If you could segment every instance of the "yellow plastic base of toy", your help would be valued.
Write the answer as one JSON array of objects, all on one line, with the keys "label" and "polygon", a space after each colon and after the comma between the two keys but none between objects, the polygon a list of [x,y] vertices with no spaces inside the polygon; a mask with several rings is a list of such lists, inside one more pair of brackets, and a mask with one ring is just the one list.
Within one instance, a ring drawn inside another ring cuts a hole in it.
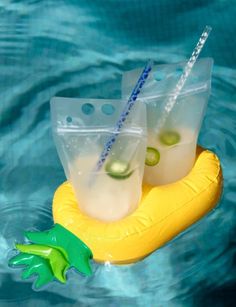
[{"label": "yellow plastic base of toy", "polygon": [[93,251],[94,260],[101,262],[109,262],[121,264],[130,263],[140,260],[173,238],[192,224],[196,222],[213,208],[217,203],[220,197],[222,188],[222,174],[219,160],[216,155],[209,151],[198,148],[197,157],[193,169],[186,177],[179,181],[171,184],[155,187],[144,185],[142,199],[137,210],[129,216],[119,221],[111,223],[105,223],[91,218],[81,213],[71,185],[67,182],[61,185],[55,193],[53,203],[53,210],[54,222],[60,224],[77,236]]}]

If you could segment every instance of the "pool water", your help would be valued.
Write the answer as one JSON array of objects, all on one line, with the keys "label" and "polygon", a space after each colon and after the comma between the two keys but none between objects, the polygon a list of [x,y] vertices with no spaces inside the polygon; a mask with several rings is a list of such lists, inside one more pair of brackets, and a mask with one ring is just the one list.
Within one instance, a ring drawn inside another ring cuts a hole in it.
[{"label": "pool water", "polygon": [[[0,306],[41,306],[153,306],[157,307],[196,306],[234,306],[236,289],[236,226],[235,211],[236,189],[236,48],[236,0],[194,0],[190,1],[180,0],[129,0],[95,0],[91,1],[81,0],[37,0],[1,0],[0,5],[0,194]],[[211,213],[168,244],[139,263],[125,266],[95,265],[93,277],[83,277],[71,269],[66,286],[55,282],[39,291],[32,290],[32,280],[24,281],[20,279],[21,269],[11,269],[6,265],[15,242],[23,242],[23,230],[44,230],[52,227],[51,202],[56,187],[66,179],[52,139],[49,108],[49,101],[52,96],[99,98],[119,98],[121,77],[123,71],[143,66],[148,57],[154,59],[156,63],[166,63],[187,60],[206,23],[214,27],[201,56],[211,56],[215,60],[212,83],[212,91],[198,143],[214,151],[221,159],[224,177],[224,191],[220,204]]]}]

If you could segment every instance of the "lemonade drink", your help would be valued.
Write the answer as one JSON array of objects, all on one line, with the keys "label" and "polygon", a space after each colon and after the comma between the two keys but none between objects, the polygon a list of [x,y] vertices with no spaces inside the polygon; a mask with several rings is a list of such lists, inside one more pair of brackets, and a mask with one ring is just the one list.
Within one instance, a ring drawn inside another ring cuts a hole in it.
[{"label": "lemonade drink", "polygon": [[196,133],[188,128],[180,128],[177,130],[169,130],[163,131],[156,135],[150,133],[148,136],[147,151],[145,165],[144,182],[153,186],[167,184],[178,180],[182,178],[187,175],[192,168],[195,160],[197,135]]},{"label": "lemonade drink", "polygon": [[[189,173],[194,163],[197,140],[201,125],[205,112],[211,88],[211,74],[213,62],[211,58],[202,58],[195,63],[184,85],[176,96],[176,87],[186,66],[186,62],[171,64],[163,64],[154,66],[150,77],[145,85],[144,90],[140,93],[139,98],[146,106],[147,110],[147,130],[148,135],[147,152],[147,156],[145,168],[144,183],[154,185],[167,184],[181,179]],[[124,73],[122,80],[122,95],[125,98],[134,84],[134,80],[139,73],[139,69]],[[173,98],[174,104],[169,103]]]},{"label": "lemonade drink", "polygon": [[123,160],[111,159],[105,164],[103,169],[96,175],[96,178],[91,187],[88,183],[90,179],[92,168],[98,160],[99,155],[90,155],[88,156],[82,156],[77,159],[72,166],[71,176],[70,181],[75,183],[77,179],[78,183],[78,187],[75,191],[79,203],[78,204],[82,212],[94,218],[108,222],[118,220],[123,218],[135,210],[140,200],[141,194],[141,187],[140,182],[142,182],[142,175],[140,172],[139,168],[129,169],[128,163]]},{"label": "lemonade drink", "polygon": [[72,186],[81,211],[92,218],[107,222],[115,221],[123,218],[132,212],[137,208],[141,197],[146,149],[146,106],[140,102],[136,102],[129,117],[122,126],[122,128],[113,145],[109,150],[109,154],[105,160],[101,168],[97,170],[96,166],[104,147],[108,140],[115,135],[114,123],[118,120],[126,102],[117,100],[54,98],[51,102],[53,129],[53,134],[58,153],[66,175]]}]

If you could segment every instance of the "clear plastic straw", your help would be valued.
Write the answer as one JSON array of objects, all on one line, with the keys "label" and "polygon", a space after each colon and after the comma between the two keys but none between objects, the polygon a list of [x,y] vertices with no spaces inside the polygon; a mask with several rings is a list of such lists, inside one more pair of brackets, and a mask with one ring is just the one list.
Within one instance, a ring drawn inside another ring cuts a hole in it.
[{"label": "clear plastic straw", "polygon": [[102,152],[94,170],[94,172],[98,172],[102,167],[106,160],[121,130],[124,123],[129,115],[132,108],[144,84],[148,77],[153,65],[153,63],[150,59],[145,66],[132,92],[119,118],[115,125],[114,130],[112,134],[107,141],[104,146],[104,148]]},{"label": "clear plastic straw", "polygon": [[166,104],[162,117],[156,129],[158,133],[163,126],[164,125],[169,114],[173,108],[180,93],[185,83],[188,78],[197,59],[212,29],[210,26],[206,26],[202,34],[201,35],[199,40],[196,46],[193,51],[191,56],[187,63],[181,76],[178,82],[177,83],[173,93],[170,97]]}]

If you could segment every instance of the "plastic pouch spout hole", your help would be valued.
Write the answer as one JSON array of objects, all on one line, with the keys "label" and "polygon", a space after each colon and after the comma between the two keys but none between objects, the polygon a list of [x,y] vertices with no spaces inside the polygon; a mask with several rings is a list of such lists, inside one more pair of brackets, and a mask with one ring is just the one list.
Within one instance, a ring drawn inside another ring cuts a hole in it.
[{"label": "plastic pouch spout hole", "polygon": [[115,111],[115,107],[113,105],[109,104],[104,104],[103,106],[102,104],[101,110],[103,114],[108,115],[112,115]]},{"label": "plastic pouch spout hole", "polygon": [[95,109],[94,105],[90,103],[84,103],[81,108],[81,109],[83,113],[83,114],[88,115],[90,115],[94,113]]},{"label": "plastic pouch spout hole", "polygon": [[159,82],[166,78],[166,76],[164,72],[158,71],[153,74],[155,75],[153,75],[155,80]]},{"label": "plastic pouch spout hole", "polygon": [[175,71],[175,76],[180,77],[182,74],[184,70],[183,67],[177,67]]},{"label": "plastic pouch spout hole", "polygon": [[71,116],[67,116],[66,118],[66,122],[69,124],[72,123],[72,117]]}]

